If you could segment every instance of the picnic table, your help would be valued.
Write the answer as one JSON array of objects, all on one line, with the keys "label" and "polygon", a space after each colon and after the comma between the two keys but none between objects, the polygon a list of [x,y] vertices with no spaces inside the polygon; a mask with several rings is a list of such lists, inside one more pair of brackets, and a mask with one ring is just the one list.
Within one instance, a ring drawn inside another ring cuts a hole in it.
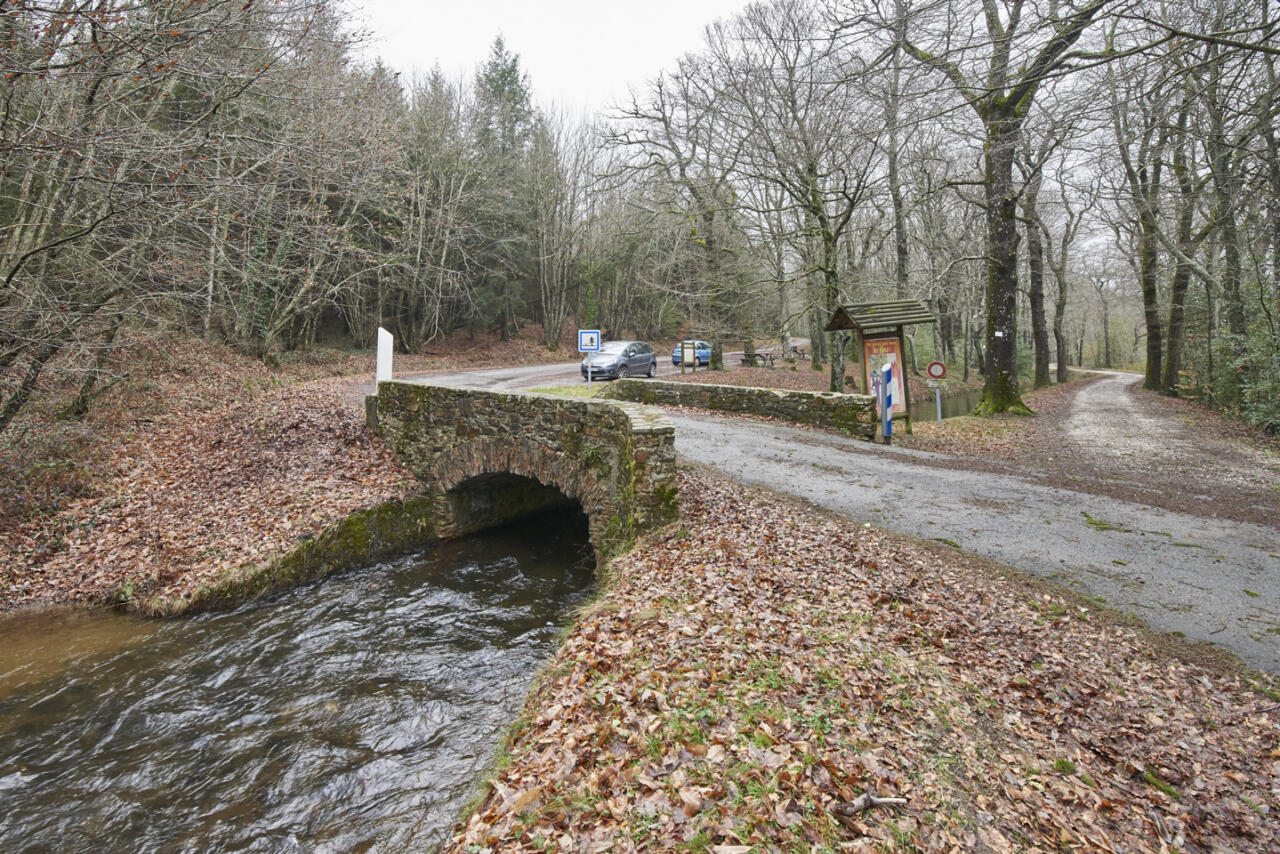
[{"label": "picnic table", "polygon": [[744,354],[741,358],[741,364],[745,366],[770,367],[774,367],[776,359],[776,353],[768,351],[758,351],[751,354]]}]

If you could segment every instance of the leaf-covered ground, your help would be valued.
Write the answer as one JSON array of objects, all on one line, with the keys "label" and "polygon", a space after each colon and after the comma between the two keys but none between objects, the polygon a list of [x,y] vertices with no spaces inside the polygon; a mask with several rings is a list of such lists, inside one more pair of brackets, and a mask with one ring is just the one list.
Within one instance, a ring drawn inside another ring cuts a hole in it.
[{"label": "leaf-covered ground", "polygon": [[[1064,593],[781,499],[764,499],[702,472],[682,472],[683,527],[615,561],[613,584],[572,630],[513,731],[509,754],[477,809],[458,829],[446,851],[562,851],[709,850],[714,852],[844,850],[1001,851],[1265,851],[1280,847],[1280,704],[1243,671],[1204,669],[1158,651],[1167,645]],[[905,805],[856,810],[853,803],[863,794],[906,799]]]},{"label": "leaf-covered ground", "polygon": [[[354,382],[372,380],[373,353],[324,349],[288,354],[276,368],[230,349],[199,340],[162,338],[120,348],[109,365],[102,393],[84,421],[67,421],[56,415],[81,380],[69,365],[56,364],[42,381],[37,398],[0,440],[0,611],[31,604],[101,603],[119,594],[153,592],[180,595],[229,567],[255,562],[291,546],[315,529],[401,492],[398,484],[409,476],[363,427],[362,401],[350,391]],[[529,326],[522,336],[503,342],[493,335],[463,333],[436,343],[431,352],[396,356],[397,371],[414,372],[566,360],[571,350],[547,351]]]},{"label": "leaf-covered ground", "polygon": [[142,594],[182,597],[231,568],[264,562],[356,510],[407,494],[411,477],[365,426],[360,414],[341,400],[347,382],[339,379],[275,389],[252,400],[205,413],[194,413],[122,445],[110,459],[110,469],[117,473],[92,494],[74,501],[39,527],[0,531],[0,604],[8,608],[34,603],[93,603]]}]

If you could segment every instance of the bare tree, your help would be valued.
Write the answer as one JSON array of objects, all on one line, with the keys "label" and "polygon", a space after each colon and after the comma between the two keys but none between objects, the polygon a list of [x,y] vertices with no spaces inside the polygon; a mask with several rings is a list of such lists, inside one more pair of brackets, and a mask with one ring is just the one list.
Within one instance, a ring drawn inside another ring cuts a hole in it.
[{"label": "bare tree", "polygon": [[[1016,0],[983,0],[979,10],[951,3],[914,6],[904,0],[896,4],[893,17],[881,22],[901,48],[920,63],[944,76],[980,119],[984,130],[982,183],[987,222],[986,255],[988,264],[986,342],[988,362],[982,407],[985,412],[1028,411],[1019,396],[1016,361],[1017,227],[1017,190],[1012,179],[1019,135],[1040,91],[1049,79],[1066,74],[1079,56],[1074,50],[1079,40],[1111,2],[1095,0],[1079,6],[1051,4],[1046,8]],[[964,16],[978,10],[986,33],[965,38]]]}]

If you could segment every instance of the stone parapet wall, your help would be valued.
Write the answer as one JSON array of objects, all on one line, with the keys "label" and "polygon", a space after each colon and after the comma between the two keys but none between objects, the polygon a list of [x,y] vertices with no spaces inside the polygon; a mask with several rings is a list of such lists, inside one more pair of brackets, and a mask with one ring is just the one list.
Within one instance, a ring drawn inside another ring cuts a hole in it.
[{"label": "stone parapet wall", "polygon": [[598,396],[655,405],[683,406],[770,417],[821,427],[834,428],[853,436],[870,441],[876,436],[875,399],[866,395],[801,391],[725,385],[658,381],[647,379],[623,379],[614,382]]},{"label": "stone parapet wall", "polygon": [[659,410],[627,403],[383,381],[371,412],[380,433],[404,464],[419,477],[436,506],[437,530],[444,536],[455,536],[527,515],[560,500],[556,492],[581,504],[589,520],[592,541],[598,552],[605,556],[640,532],[673,521],[677,512],[674,426]]}]

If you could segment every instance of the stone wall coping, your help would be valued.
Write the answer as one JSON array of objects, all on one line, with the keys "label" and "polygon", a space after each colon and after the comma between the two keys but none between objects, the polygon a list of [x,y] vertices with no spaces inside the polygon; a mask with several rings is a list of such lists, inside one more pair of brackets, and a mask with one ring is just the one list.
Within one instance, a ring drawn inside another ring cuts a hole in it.
[{"label": "stone wall coping", "polygon": [[456,390],[512,398],[531,398],[547,400],[561,404],[583,406],[589,409],[609,409],[622,412],[631,420],[631,433],[650,435],[668,433],[674,434],[674,424],[660,408],[639,403],[603,398],[582,398],[538,392],[495,390],[463,385],[441,385],[425,382],[384,381],[384,384],[392,383],[398,385]]},{"label": "stone wall coping", "polygon": [[688,406],[713,410],[779,418],[811,425],[830,428],[867,440],[873,439],[875,432],[875,400],[868,395],[826,391],[794,390],[712,383],[677,382],[630,378],[617,380],[601,393],[601,397],[626,400],[652,406]]},{"label": "stone wall coping", "polygon": [[644,386],[655,386],[663,388],[678,389],[686,387],[711,390],[722,389],[731,389],[783,398],[795,396],[830,399],[846,399],[863,403],[876,400],[871,396],[858,393],[851,394],[827,390],[815,391],[796,389],[784,389],[716,383],[676,382],[650,379],[625,378],[613,381],[613,386],[625,387],[625,385]]}]

